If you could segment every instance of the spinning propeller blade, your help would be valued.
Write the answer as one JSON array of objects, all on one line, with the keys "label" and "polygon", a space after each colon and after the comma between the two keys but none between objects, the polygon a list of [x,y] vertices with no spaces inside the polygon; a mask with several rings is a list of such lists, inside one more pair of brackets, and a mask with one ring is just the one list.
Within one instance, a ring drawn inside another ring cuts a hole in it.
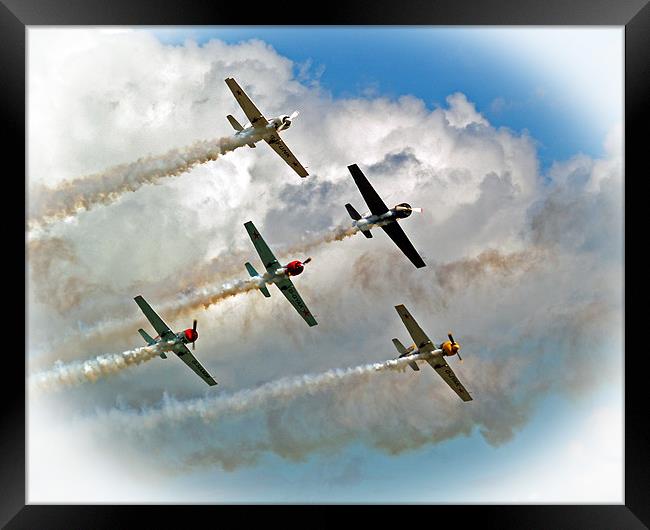
[{"label": "spinning propeller blade", "polygon": [[454,339],[451,333],[452,332],[448,332],[448,337],[452,344],[452,347],[454,350],[459,359],[459,363],[463,363],[463,360],[459,353],[460,347],[460,346]]}]

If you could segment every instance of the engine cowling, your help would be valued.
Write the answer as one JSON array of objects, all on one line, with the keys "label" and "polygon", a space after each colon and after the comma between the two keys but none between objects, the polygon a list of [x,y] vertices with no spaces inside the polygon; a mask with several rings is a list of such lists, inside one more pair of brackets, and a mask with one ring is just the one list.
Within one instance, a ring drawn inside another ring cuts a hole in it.
[{"label": "engine cowling", "polygon": [[448,356],[452,356],[458,353],[458,351],[460,348],[460,344],[458,343],[453,343],[453,345],[451,341],[445,341],[441,346],[442,352],[443,350],[443,355]]},{"label": "engine cowling", "polygon": [[394,211],[396,212],[397,216],[401,218],[405,218],[411,215],[412,211],[411,206],[407,203],[400,203],[394,207]]},{"label": "engine cowling", "polygon": [[285,267],[287,270],[287,274],[290,276],[296,276],[302,273],[304,269],[304,265],[301,261],[297,260],[294,260],[286,265]]},{"label": "engine cowling", "polygon": [[184,331],[185,340],[186,338],[187,342],[195,342],[198,338],[198,332],[193,329],[189,328]]}]

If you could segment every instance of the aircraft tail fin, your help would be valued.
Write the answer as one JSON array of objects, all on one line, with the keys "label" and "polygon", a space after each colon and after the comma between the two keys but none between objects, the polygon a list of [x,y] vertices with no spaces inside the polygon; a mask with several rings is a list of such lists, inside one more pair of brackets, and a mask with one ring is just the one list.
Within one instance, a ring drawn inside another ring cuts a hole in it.
[{"label": "aircraft tail fin", "polygon": [[242,131],[243,130],[243,126],[231,115],[227,115],[227,118],[233,128],[238,132]]},{"label": "aircraft tail fin", "polygon": [[[139,333],[148,345],[151,346],[156,344],[156,342],[147,332],[140,328],[138,331]],[[161,351],[160,356],[161,358],[166,359],[167,357],[165,353]]]},{"label": "aircraft tail fin", "polygon": [[350,216],[353,220],[357,220],[361,219],[361,216],[357,210],[349,203],[348,202],[345,206]]},{"label": "aircraft tail fin", "polygon": [[139,333],[148,345],[154,345],[155,343],[154,339],[147,333],[142,329],[137,329]]},{"label": "aircraft tail fin", "polygon": [[[397,338],[393,338],[392,341],[396,348],[399,353],[400,353],[399,358],[409,355],[413,350],[413,346],[407,349],[403,345]],[[419,368],[415,362],[413,361],[407,364],[415,371],[419,371]]]},{"label": "aircraft tail fin", "polygon": [[[356,221],[356,220],[360,220],[362,217],[356,209],[349,203],[348,202],[345,206],[351,218]],[[361,230],[361,231],[366,238],[371,238],[373,237],[370,231],[368,230]]]},{"label": "aircraft tail fin", "polygon": [[[250,276],[253,277],[259,276],[259,275],[253,266],[248,262],[247,263],[246,261],[245,266]],[[271,296],[266,286],[265,285],[262,285],[258,286],[260,290],[265,297],[269,297]]]}]

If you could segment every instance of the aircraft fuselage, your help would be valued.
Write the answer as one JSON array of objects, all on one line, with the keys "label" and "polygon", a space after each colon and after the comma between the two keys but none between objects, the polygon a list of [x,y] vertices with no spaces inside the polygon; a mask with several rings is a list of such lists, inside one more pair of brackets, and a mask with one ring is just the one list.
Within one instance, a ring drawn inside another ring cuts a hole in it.
[{"label": "aircraft fuselage", "polygon": [[265,273],[256,277],[262,285],[267,284],[276,283],[286,278],[300,274],[302,271],[292,274],[290,268],[287,266],[282,266],[273,270],[269,270]]},{"label": "aircraft fuselage", "polygon": [[[168,342],[173,342],[170,346],[170,350],[178,354],[178,346],[188,344],[192,342],[192,338],[191,334],[193,331],[190,327],[189,329],[175,333],[166,333],[164,337],[158,336],[154,338],[155,343]],[[195,339],[199,337],[197,332]]]},{"label": "aircraft fuselage", "polygon": [[371,214],[358,220],[353,220],[352,225],[362,230],[369,230],[373,228],[383,226],[407,217],[412,214],[410,210],[399,210],[395,207],[380,215]]},{"label": "aircraft fuselage", "polygon": [[271,119],[267,125],[260,127],[249,126],[238,132],[234,136],[236,139],[241,140],[243,144],[256,143],[262,140],[270,139],[275,134],[290,127],[291,123],[287,116],[282,116]]}]

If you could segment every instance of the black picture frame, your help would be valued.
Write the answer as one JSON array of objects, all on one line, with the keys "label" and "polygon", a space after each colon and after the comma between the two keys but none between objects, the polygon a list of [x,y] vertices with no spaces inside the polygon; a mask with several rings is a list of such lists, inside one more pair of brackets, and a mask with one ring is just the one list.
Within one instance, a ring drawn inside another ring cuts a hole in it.
[{"label": "black picture frame", "polygon": [[[11,160],[15,167],[3,176],[19,186],[18,174],[25,174],[24,158],[14,156],[25,147],[25,77],[26,27],[44,25],[344,25],[348,24],[415,25],[590,25],[625,26],[625,182],[626,242],[631,240],[632,225],[627,216],[640,198],[641,181],[648,178],[647,164],[641,166],[642,141],[646,150],[648,122],[644,104],[648,93],[648,71],[650,67],[650,7],[647,0],[555,0],[542,2],[531,0],[440,1],[429,3],[422,1],[393,2],[386,0],[328,5],[285,2],[263,4],[166,0],[111,0],[4,0],[0,3],[1,67],[0,77],[2,120],[7,138],[3,147],[4,160]],[[463,526],[473,520],[482,526],[505,528],[643,528],[650,524],[648,450],[650,446],[646,407],[643,359],[645,352],[632,346],[631,326],[625,325],[625,505],[535,505],[409,506],[409,516],[425,516],[430,524]],[[3,402],[0,423],[0,524],[9,528],[103,528],[135,525],[135,518],[146,517],[148,527],[196,524],[197,515],[218,524],[237,507],[199,506],[25,505],[25,400],[24,385],[27,375],[24,360],[9,351],[17,348],[12,332],[12,347],[6,348],[1,367],[4,375],[2,389]],[[11,304],[5,324],[14,330],[26,329],[26,311],[23,315]],[[643,276],[639,268],[643,265],[625,253],[625,276],[628,280]],[[363,510],[378,518],[384,518],[385,508],[374,506]],[[15,249],[14,239],[5,239],[5,244]],[[313,507],[302,506],[299,512],[313,511]],[[22,271],[6,273],[20,277]],[[17,377],[25,372],[23,382]],[[236,516],[243,516],[241,507]]]}]

